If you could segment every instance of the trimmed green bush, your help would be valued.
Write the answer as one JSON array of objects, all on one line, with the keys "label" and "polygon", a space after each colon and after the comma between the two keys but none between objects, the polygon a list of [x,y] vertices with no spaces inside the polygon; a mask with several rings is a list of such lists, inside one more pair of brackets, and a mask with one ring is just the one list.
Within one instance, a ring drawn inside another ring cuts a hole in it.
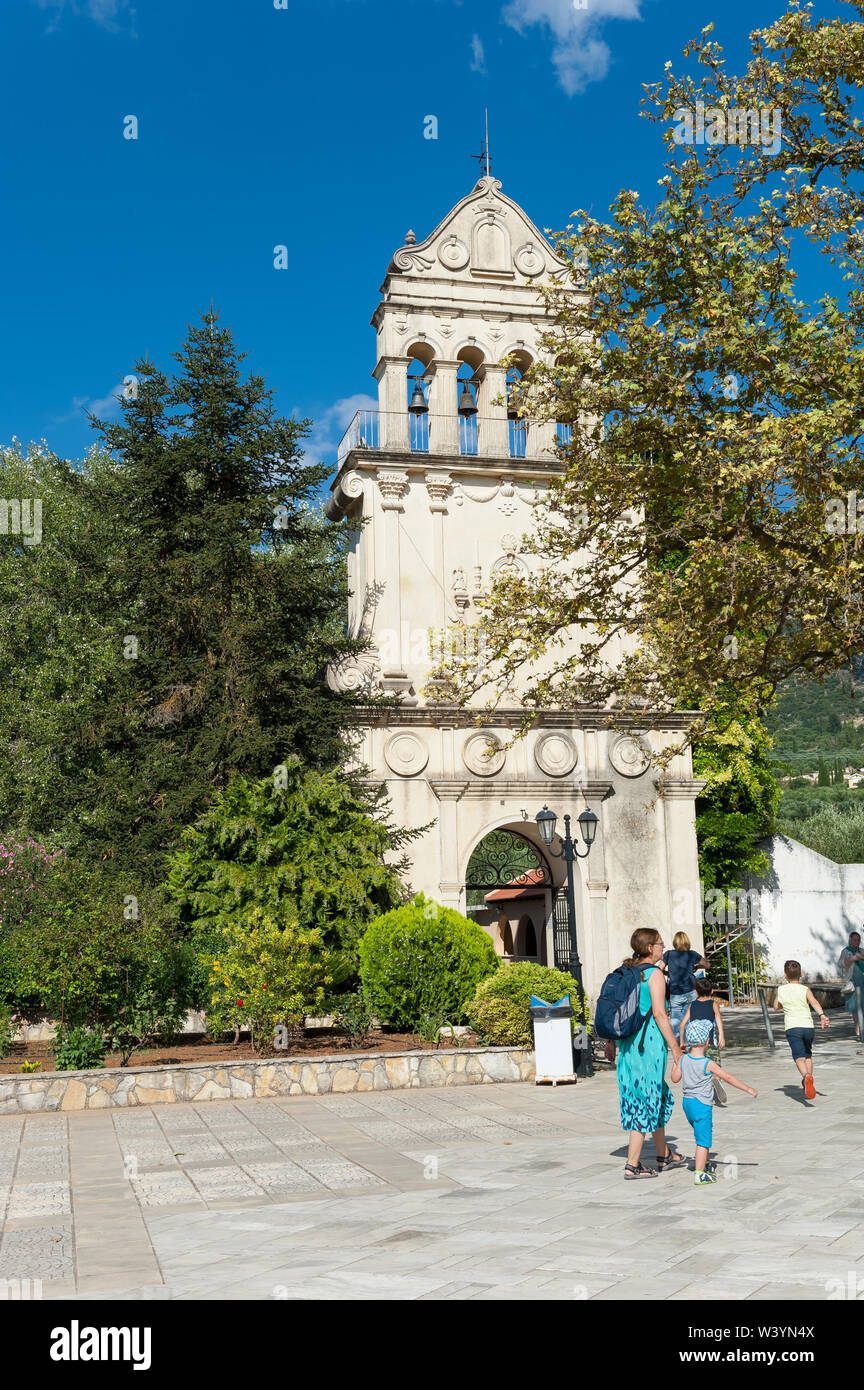
[{"label": "trimmed green bush", "polygon": [[434,903],[420,894],[410,903],[377,917],[368,927],[359,945],[360,975],[364,997],[379,1019],[393,1027],[414,1030],[425,1016],[440,1015],[454,1023],[462,1022],[467,1001],[472,997],[479,983],[497,971],[499,962],[490,936],[479,926],[456,911]]},{"label": "trimmed green bush", "polygon": [[575,980],[570,974],[537,964],[525,962],[506,965],[494,975],[480,983],[466,1010],[469,1023],[480,1036],[495,1046],[533,1046],[533,1036],[530,999],[532,994],[553,1004],[566,993],[570,994],[574,1015],[572,1023],[574,1033],[581,1024],[578,994]]}]

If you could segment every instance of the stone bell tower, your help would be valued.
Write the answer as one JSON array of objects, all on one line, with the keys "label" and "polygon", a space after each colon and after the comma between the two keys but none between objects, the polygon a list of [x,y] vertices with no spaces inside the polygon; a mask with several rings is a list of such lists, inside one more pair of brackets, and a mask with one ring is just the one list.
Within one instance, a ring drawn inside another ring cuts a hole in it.
[{"label": "stone bell tower", "polygon": [[342,440],[327,515],[357,521],[349,560],[352,635],[370,638],[370,653],[327,672],[332,687],[399,693],[399,709],[367,712],[359,758],[389,791],[395,819],[406,826],[435,825],[411,847],[413,889],[476,916],[508,956],[566,966],[567,930],[563,914],[563,861],[545,852],[533,817],[546,802],[560,816],[589,808],[598,816],[597,837],[575,883],[579,946],[589,994],[625,953],[631,930],[641,925],[689,932],[695,945],[702,943],[693,802],[702,784],[693,780],[689,753],[677,754],[665,772],[661,797],[650,771],[649,749],[671,742],[686,716],[643,717],[639,727],[615,728],[605,710],[543,710],[525,738],[510,742],[523,718],[516,691],[509,708],[462,708],[429,678],[438,656],[429,636],[462,625],[469,641],[478,603],[501,571],[530,568],[521,540],[535,525],[534,509],[561,465],[558,444],[566,443],[570,426],[514,418],[507,405],[508,378],[521,375],[541,354],[539,338],[548,322],[539,288],[553,280],[567,284],[567,267],[522,209],[487,174],[422,243],[410,233],[391,259],[372,322],[377,334],[378,411],[359,411]]}]

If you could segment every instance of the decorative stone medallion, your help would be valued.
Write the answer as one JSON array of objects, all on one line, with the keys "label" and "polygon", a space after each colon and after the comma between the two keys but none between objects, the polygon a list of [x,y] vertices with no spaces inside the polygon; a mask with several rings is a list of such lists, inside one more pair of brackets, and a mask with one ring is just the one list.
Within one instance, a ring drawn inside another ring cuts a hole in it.
[{"label": "decorative stone medallion", "polygon": [[623,776],[635,778],[644,774],[651,762],[651,754],[648,745],[638,736],[628,734],[617,737],[609,751],[609,760],[613,768]]},{"label": "decorative stone medallion", "polygon": [[489,733],[477,733],[467,739],[462,752],[463,760],[469,771],[481,776],[491,776],[500,771],[506,759],[506,752],[497,736]]},{"label": "decorative stone medallion", "polygon": [[452,235],[439,245],[438,258],[445,267],[453,271],[460,270],[468,264],[469,254],[467,247],[454,235]]},{"label": "decorative stone medallion", "polygon": [[564,776],[571,772],[578,760],[578,752],[574,741],[566,734],[555,732],[543,735],[537,740],[534,750],[534,758],[539,768],[549,775],[559,777]]},{"label": "decorative stone medallion", "polygon": [[423,770],[428,763],[429,753],[425,745],[416,735],[409,733],[397,733],[389,739],[384,750],[384,758],[391,770],[401,776],[414,776]]},{"label": "decorative stone medallion", "polygon": [[528,278],[532,278],[541,274],[545,267],[545,260],[539,249],[534,244],[529,242],[518,250],[514,260],[517,269]]}]

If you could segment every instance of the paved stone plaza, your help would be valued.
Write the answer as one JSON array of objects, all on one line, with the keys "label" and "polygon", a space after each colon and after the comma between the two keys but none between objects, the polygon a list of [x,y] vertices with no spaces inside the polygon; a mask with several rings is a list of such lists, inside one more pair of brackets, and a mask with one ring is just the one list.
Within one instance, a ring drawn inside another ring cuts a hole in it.
[{"label": "paved stone plaza", "polygon": [[[41,1280],[44,1298],[339,1299],[827,1299],[833,1280],[864,1284],[864,1160],[860,1146],[864,1100],[864,1063],[844,1017],[833,1014],[834,1035],[816,1050],[817,1101],[805,1102],[780,1030],[776,1054],[752,1046],[727,1050],[725,1065],[759,1089],[759,1100],[731,1090],[727,1107],[715,1113],[715,1150],[720,1178],[716,1187],[697,1189],[684,1170],[625,1185],[614,1073],[606,1071],[574,1087],[552,1089],[523,1083],[149,1107],[117,1111],[0,1116],[0,1204],[4,1209],[0,1278]],[[692,1137],[678,1104],[668,1131],[681,1151],[692,1155]]]}]

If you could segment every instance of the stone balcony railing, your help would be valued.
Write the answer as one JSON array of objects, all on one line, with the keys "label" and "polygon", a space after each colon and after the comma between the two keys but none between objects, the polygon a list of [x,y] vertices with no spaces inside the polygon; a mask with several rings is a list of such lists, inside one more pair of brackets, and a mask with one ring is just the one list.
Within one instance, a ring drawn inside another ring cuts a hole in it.
[{"label": "stone balcony railing", "polygon": [[393,452],[461,456],[542,459],[558,456],[559,449],[570,443],[573,425],[497,417],[463,416],[456,414],[418,414],[362,410],[353,417],[339,445],[337,459],[340,468],[351,451],[366,449]]}]

